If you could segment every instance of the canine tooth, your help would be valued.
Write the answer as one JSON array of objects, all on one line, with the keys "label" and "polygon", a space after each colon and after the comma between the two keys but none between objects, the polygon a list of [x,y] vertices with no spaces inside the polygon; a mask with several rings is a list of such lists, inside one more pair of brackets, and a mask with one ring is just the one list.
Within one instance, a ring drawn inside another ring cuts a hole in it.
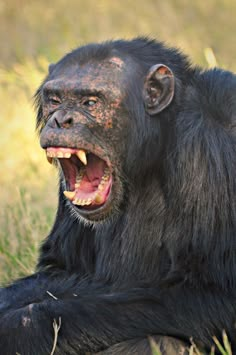
[{"label": "canine tooth", "polygon": [[53,159],[47,155],[46,154],[47,159],[50,164],[52,164]]},{"label": "canine tooth", "polygon": [[77,151],[76,154],[77,156],[84,165],[87,165],[87,161],[86,154],[84,150],[81,149]]},{"label": "canine tooth", "polygon": [[66,191],[66,190],[63,192],[65,196],[66,197],[70,200],[73,200],[74,196],[75,198],[76,192],[74,191]]},{"label": "canine tooth", "polygon": [[98,204],[100,204],[103,200],[102,196],[98,193],[95,198],[94,201]]}]

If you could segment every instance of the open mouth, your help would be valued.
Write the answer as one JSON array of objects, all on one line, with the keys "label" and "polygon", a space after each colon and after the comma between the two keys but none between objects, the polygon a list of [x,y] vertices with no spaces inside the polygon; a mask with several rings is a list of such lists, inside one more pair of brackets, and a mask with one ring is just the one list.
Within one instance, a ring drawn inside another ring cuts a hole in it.
[{"label": "open mouth", "polygon": [[81,149],[77,149],[61,147],[48,147],[46,150],[47,159],[51,164],[54,157],[59,160],[66,182],[66,189],[64,192],[65,197],[81,209],[89,211],[91,210],[95,210],[105,205],[111,193],[112,181],[112,176],[111,171],[106,161],[94,154]]}]

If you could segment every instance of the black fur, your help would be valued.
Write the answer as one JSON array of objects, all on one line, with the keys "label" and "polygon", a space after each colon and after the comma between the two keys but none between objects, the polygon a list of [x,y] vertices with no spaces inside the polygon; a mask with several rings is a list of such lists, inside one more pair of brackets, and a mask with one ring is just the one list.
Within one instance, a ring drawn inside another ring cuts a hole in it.
[{"label": "black fur", "polygon": [[[71,216],[60,186],[58,212],[53,229],[42,247],[36,274],[1,290],[0,354],[42,355],[49,354],[53,343],[53,319],[61,323],[55,354],[75,355],[101,351],[124,341],[131,341],[132,347],[122,347],[127,354],[144,354],[144,343],[135,347],[132,342],[137,338],[137,344],[150,335],[167,335],[187,342],[192,337],[194,342],[209,349],[214,335],[221,339],[222,329],[226,330],[233,348],[236,353],[236,126],[236,78],[232,73],[218,69],[203,71],[190,65],[187,59],[176,50],[168,49],[161,43],[144,39],[136,39],[132,41],[120,41],[89,45],[72,52],[53,67],[46,81],[57,77],[57,70],[68,67],[77,60],[82,64],[92,60],[99,61],[110,56],[111,52],[131,60],[130,76],[127,80],[125,106],[131,121],[127,141],[123,143],[126,148],[121,174],[124,192],[123,199],[117,212],[102,223],[86,224]],[[143,81],[149,68],[156,63],[163,63],[172,69],[176,79],[175,97],[169,107],[155,117],[149,117],[145,111],[142,96]],[[40,88],[37,94],[38,109],[38,127],[44,126]],[[113,353],[119,353],[115,346]]]}]

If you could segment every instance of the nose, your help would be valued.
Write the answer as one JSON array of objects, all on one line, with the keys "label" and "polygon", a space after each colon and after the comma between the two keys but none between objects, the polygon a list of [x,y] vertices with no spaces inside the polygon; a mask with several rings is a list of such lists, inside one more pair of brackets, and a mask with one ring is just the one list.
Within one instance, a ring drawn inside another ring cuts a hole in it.
[{"label": "nose", "polygon": [[55,112],[50,119],[49,125],[53,128],[61,128],[68,129],[73,127],[75,122],[73,115],[71,112],[66,112],[62,110]]}]

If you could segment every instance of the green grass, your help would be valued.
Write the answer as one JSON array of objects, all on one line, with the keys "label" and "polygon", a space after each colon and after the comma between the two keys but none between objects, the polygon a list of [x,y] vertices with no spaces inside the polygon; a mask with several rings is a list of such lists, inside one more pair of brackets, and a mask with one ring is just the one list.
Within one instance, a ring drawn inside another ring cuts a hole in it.
[{"label": "green grass", "polygon": [[[193,61],[204,66],[216,65],[216,58],[219,65],[232,70],[236,70],[234,37],[236,4],[235,0],[215,0],[190,2],[186,0],[157,1],[153,0],[142,1],[121,0],[117,2],[106,0],[95,1],[73,0],[69,2],[62,0],[45,1],[10,0],[0,2],[0,39],[1,43],[0,62],[0,160],[1,164],[0,187],[0,283],[5,284],[16,278],[33,272],[37,258],[39,245],[49,232],[53,222],[57,201],[57,178],[55,170],[47,162],[34,130],[35,122],[35,114],[33,110],[33,95],[45,75],[49,63],[59,59],[62,55],[81,44],[91,41],[99,41],[111,38],[128,38],[139,35],[151,35],[181,48],[192,57]],[[231,355],[224,336],[224,350],[221,349],[222,355]],[[192,354],[198,350],[192,347]]]}]

